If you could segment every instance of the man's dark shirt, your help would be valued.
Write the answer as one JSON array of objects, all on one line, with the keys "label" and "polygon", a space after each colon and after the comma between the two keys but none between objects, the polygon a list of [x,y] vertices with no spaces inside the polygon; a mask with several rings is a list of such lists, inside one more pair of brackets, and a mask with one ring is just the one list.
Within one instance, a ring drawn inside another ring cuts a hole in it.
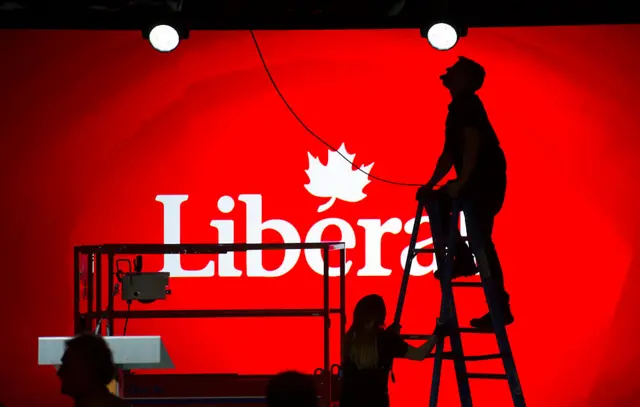
[{"label": "man's dark shirt", "polygon": [[393,329],[381,330],[378,333],[377,343],[379,360],[379,366],[374,369],[359,369],[349,358],[348,349],[344,358],[341,405],[347,407],[353,406],[382,407],[388,406],[388,380],[392,362],[394,358],[401,358],[406,356],[408,349],[408,345]]},{"label": "man's dark shirt", "polygon": [[463,165],[463,159],[464,143],[462,129],[468,127],[476,129],[479,135],[479,151],[476,165],[463,190],[463,194],[478,195],[493,191],[503,194],[506,187],[506,160],[495,132],[489,120],[485,109],[479,97],[472,93],[466,93],[458,96],[451,102],[446,122],[445,139],[445,151],[452,155],[455,171],[460,176]]}]

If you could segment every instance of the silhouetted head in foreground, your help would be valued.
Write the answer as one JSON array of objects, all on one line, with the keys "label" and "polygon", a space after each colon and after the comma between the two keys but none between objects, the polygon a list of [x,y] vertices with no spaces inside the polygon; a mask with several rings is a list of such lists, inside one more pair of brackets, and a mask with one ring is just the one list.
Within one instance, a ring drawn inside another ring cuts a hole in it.
[{"label": "silhouetted head in foreground", "polygon": [[58,375],[61,381],[61,391],[75,400],[91,399],[109,395],[107,385],[115,378],[116,368],[113,362],[112,352],[102,337],[90,334],[82,334],[66,342],[66,350],[63,356],[61,365],[58,371]]},{"label": "silhouetted head in foreground", "polygon": [[479,90],[483,85],[485,77],[485,70],[481,65],[474,61],[465,57],[459,57],[458,61],[453,65],[446,69],[446,73],[440,77],[444,85],[454,97],[461,93],[473,93]]},{"label": "silhouetted head in foreground", "polygon": [[274,376],[269,383],[266,391],[267,407],[318,407],[318,396],[315,383],[312,377],[293,371],[287,371]]},{"label": "silhouetted head in foreground", "polygon": [[375,294],[364,296],[356,305],[353,315],[352,323],[347,336],[347,346],[349,358],[359,369],[374,368],[378,366],[379,358],[377,344],[378,333],[384,326],[386,318],[386,308],[385,303],[382,297]]}]

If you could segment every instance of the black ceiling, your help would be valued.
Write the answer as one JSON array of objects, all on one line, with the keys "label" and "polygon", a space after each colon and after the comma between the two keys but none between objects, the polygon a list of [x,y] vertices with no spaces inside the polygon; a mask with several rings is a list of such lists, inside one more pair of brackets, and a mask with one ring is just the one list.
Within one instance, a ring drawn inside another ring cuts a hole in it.
[{"label": "black ceiling", "polygon": [[545,25],[616,24],[640,23],[640,7],[634,7],[635,0],[588,1],[560,0],[553,2],[549,0],[440,0],[407,0],[399,15],[390,17],[388,13],[397,0],[174,0],[70,0],[62,1],[30,0],[0,1],[0,28],[81,29],[141,29],[168,16],[174,16],[187,23],[190,29],[325,29],[384,28],[418,27],[430,21],[445,18],[472,27]]}]

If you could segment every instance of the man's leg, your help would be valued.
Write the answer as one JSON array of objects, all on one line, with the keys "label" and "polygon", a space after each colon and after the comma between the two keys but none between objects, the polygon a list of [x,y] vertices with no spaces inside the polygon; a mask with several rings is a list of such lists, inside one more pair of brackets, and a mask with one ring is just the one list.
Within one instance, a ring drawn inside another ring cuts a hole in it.
[{"label": "man's leg", "polygon": [[[475,212],[475,226],[478,232],[478,237],[482,240],[482,244],[488,264],[490,272],[490,278],[499,301],[503,312],[503,317],[507,325],[513,323],[513,317],[511,313],[509,301],[509,296],[505,289],[503,271],[500,262],[492,237],[495,215],[499,211],[483,205],[477,205]],[[489,312],[483,317],[471,320],[471,325],[479,329],[486,330],[492,330],[492,322]]]},{"label": "man's leg", "polygon": [[494,222],[494,218],[491,214],[487,216],[480,216],[477,221],[477,225],[484,242],[484,249],[487,259],[491,275],[491,278],[494,283],[497,293],[505,304],[509,305],[509,296],[505,289],[504,278],[503,272],[497,251],[494,243],[492,239],[492,234]]},{"label": "man's leg", "polygon": [[[471,250],[461,236],[458,227],[452,232],[455,233],[456,249],[456,255],[454,260],[453,279],[461,277],[466,277],[475,275],[477,271]],[[442,191],[438,196],[438,202],[440,214],[440,225],[445,234],[444,238],[446,243],[449,241],[450,223],[453,208],[453,204],[452,200],[446,192]],[[436,270],[434,274],[436,279],[440,279],[440,270]],[[435,220],[430,219],[430,222]]]}]

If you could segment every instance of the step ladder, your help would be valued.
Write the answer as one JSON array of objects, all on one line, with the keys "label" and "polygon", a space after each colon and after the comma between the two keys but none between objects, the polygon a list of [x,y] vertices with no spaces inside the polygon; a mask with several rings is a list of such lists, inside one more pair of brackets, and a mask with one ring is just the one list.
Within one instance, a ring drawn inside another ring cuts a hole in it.
[{"label": "step ladder", "polygon": [[[445,192],[433,191],[423,200],[419,201],[412,233],[397,305],[394,322],[399,328],[413,258],[420,253],[435,253],[440,275],[442,298],[440,313],[440,321],[451,325],[450,335],[451,352],[444,352],[444,338],[439,339],[434,357],[434,364],[429,407],[437,407],[442,363],[443,359],[453,360],[460,399],[461,407],[473,407],[469,379],[491,379],[508,380],[514,407],[525,407],[526,405],[503,320],[500,303],[495,295],[487,260],[481,241],[477,236],[473,214],[473,208],[466,202],[454,200],[450,226],[449,241],[445,243],[446,235],[442,229],[442,222],[429,222],[432,232],[433,248],[416,249],[416,245],[424,209],[432,221],[440,218],[437,194]],[[485,294],[493,322],[494,332],[486,332],[471,328],[461,328],[458,322],[453,292],[453,287],[480,287],[484,289]],[[452,282],[453,260],[455,255],[456,241],[460,236],[457,232],[460,211],[464,213],[470,244],[477,262],[482,282]],[[465,356],[463,351],[461,333],[472,333],[495,334],[500,354]],[[466,362],[486,360],[502,359],[506,374],[472,373],[467,372]],[[428,339],[429,335],[401,335],[406,339]]]}]

